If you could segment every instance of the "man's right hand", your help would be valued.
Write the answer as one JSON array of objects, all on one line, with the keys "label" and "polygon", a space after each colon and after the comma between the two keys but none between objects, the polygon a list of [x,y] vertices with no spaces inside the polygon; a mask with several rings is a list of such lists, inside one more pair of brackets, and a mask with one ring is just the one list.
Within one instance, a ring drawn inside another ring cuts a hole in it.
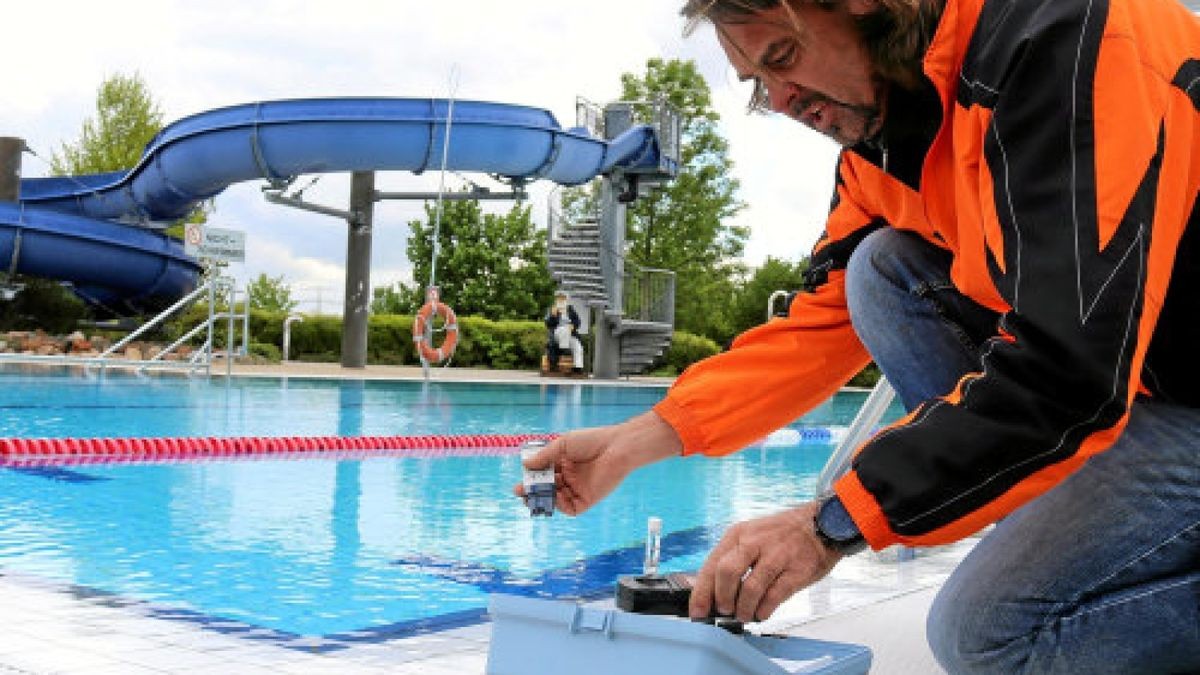
[{"label": "man's right hand", "polygon": [[[524,462],[526,469],[538,470],[554,466],[556,479],[556,508],[570,515],[579,515],[608,495],[633,470],[647,464],[682,453],[682,444],[674,429],[652,410],[618,425],[578,430],[558,437],[535,455]],[[512,492],[519,497],[524,497],[523,485],[517,484]]]}]

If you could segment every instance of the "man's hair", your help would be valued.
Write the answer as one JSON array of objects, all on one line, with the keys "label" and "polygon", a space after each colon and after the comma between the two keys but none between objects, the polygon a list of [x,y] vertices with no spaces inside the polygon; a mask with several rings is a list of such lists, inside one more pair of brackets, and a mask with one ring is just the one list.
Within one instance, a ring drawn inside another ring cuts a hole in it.
[{"label": "man's hair", "polygon": [[[932,33],[944,5],[944,0],[878,0],[879,9],[865,16],[857,17],[856,21],[876,70],[886,80],[910,89],[915,88],[920,81],[922,59],[932,37]],[[806,2],[832,11],[843,5],[845,0],[686,0],[681,12],[687,22],[684,34],[690,34],[701,21],[708,20],[719,28],[722,23],[745,23],[757,14],[786,4],[791,7]],[[752,109],[764,109],[766,105],[766,88],[758,83],[750,104]]]}]

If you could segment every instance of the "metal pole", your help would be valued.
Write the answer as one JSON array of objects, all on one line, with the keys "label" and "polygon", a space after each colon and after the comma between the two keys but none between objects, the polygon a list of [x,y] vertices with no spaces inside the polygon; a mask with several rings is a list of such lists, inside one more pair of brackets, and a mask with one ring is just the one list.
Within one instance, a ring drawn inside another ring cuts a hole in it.
[{"label": "metal pole", "polygon": [[208,300],[207,341],[206,343],[207,355],[206,375],[211,376],[212,364],[214,356],[214,335],[216,292],[217,279],[214,268],[209,265],[205,272],[209,276],[208,291]]},{"label": "metal pole", "polygon": [[618,196],[622,181],[620,173],[603,176],[600,193],[601,210],[600,229],[600,266],[606,292],[608,296],[608,307],[598,312],[595,328],[595,343],[593,359],[593,374],[596,379],[617,379],[620,375],[621,344],[618,330],[624,311],[623,301],[624,287],[624,260],[622,253],[624,249],[626,206],[619,201]]},{"label": "metal pole", "polygon": [[249,356],[250,310],[248,288],[244,292],[245,297],[243,307],[244,311],[242,316],[243,320],[242,347],[241,354],[244,358]]},{"label": "metal pole", "polygon": [[292,323],[303,321],[303,317],[298,315],[290,315],[284,321],[282,341],[282,361],[286,362],[290,360],[291,330]]},{"label": "metal pole", "polygon": [[491,192],[487,190],[476,189],[467,192],[444,194],[436,192],[378,192],[374,195],[377,201],[393,200],[434,201],[440,197],[445,201],[524,201],[529,195],[523,190],[516,190],[504,192]]},{"label": "metal pole", "polygon": [[227,322],[227,341],[225,354],[227,367],[226,372],[227,378],[232,376],[232,366],[234,358],[235,328],[235,318],[236,288],[234,280],[229,279]]},{"label": "metal pole", "polygon": [[19,202],[22,154],[26,147],[24,140],[20,138],[10,137],[0,137],[0,202]]},{"label": "metal pole", "polygon": [[353,217],[349,219],[344,304],[341,366],[347,368],[364,368],[367,360],[368,322],[371,293],[370,282],[370,268],[375,176],[374,172],[353,172],[352,177],[350,207]]}]

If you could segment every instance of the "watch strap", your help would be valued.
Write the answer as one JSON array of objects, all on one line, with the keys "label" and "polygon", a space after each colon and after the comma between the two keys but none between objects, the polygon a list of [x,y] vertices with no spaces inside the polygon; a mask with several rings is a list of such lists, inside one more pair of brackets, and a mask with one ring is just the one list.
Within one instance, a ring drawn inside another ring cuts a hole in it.
[{"label": "watch strap", "polygon": [[814,530],[819,540],[828,548],[843,555],[851,555],[863,551],[867,546],[866,541],[844,505],[837,496],[833,495],[820,503],[814,516]]}]

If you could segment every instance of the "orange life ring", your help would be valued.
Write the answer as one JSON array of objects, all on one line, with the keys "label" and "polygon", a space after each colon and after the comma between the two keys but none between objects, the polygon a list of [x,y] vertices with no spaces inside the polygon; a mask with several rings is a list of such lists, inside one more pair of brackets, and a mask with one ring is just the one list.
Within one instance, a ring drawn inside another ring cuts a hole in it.
[{"label": "orange life ring", "polygon": [[[450,357],[454,352],[458,338],[458,330],[455,313],[447,304],[438,302],[427,302],[418,312],[415,318],[412,330],[413,340],[422,359],[431,363],[440,363]],[[445,322],[446,337],[442,345],[435,349],[432,344],[431,332],[427,335],[426,326],[431,326],[430,319],[435,314],[442,317]]]}]

